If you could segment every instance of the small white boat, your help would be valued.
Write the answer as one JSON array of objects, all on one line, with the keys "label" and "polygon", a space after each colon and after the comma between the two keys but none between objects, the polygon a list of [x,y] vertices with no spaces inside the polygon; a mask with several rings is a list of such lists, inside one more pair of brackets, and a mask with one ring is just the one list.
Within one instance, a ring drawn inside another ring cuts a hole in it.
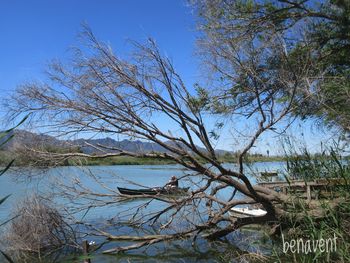
[{"label": "small white boat", "polygon": [[255,217],[262,216],[266,214],[267,213],[265,210],[259,209],[254,209],[247,207],[243,208],[231,208],[231,210],[229,212],[230,216],[236,217],[238,218]]}]

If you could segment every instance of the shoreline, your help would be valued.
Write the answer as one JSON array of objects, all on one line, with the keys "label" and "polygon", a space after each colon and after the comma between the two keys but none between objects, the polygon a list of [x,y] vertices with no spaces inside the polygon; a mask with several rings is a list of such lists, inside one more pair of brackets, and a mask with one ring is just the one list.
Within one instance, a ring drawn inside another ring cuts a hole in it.
[{"label": "shoreline", "polygon": [[[35,157],[21,154],[17,154],[10,151],[0,151],[0,166],[6,167],[11,162],[15,160],[11,167],[40,167],[63,166],[86,166],[119,165],[158,165],[177,164],[175,161],[171,160],[157,158],[143,157],[136,157],[124,156],[100,158],[93,157],[74,157],[61,161],[53,162],[50,160],[41,160]],[[253,154],[245,157],[245,163],[268,162],[276,162],[286,161],[289,157],[281,156],[275,156],[253,155]],[[224,163],[238,163],[237,155],[218,155],[217,157],[219,162]],[[200,158],[196,158],[199,163],[203,164],[207,163],[205,159]]]},{"label": "shoreline", "polygon": [[[174,165],[179,164],[173,161],[166,161],[151,159],[153,160],[139,159],[136,158],[131,160],[101,160],[97,161],[93,160],[82,160],[74,161],[76,160],[71,160],[67,163],[58,164],[54,165],[39,165],[32,163],[25,163],[17,165],[15,161],[11,168],[42,168],[61,167],[68,166],[66,167],[79,166],[115,166],[119,165],[124,166],[128,166],[155,165],[153,166],[160,165]],[[252,160],[250,160],[246,163],[255,163],[264,162],[268,163],[275,162],[283,162],[287,160],[282,157],[278,158],[269,158],[271,159],[263,158],[259,158]],[[233,164],[237,164],[237,160],[233,161],[221,160],[222,163]],[[5,163],[1,163],[0,167],[6,167]],[[200,163],[205,164],[205,161]]]}]

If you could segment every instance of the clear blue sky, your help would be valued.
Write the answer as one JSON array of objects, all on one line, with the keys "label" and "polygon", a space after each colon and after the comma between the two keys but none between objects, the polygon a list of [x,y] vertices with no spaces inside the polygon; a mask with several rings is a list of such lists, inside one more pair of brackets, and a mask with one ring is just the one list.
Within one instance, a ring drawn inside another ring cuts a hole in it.
[{"label": "clear blue sky", "polygon": [[0,49],[0,93],[11,91],[20,82],[38,78],[44,69],[45,65],[50,59],[66,57],[68,47],[77,43],[77,35],[81,29],[81,24],[85,22],[92,28],[94,32],[101,40],[110,42],[118,53],[124,53],[127,46],[127,39],[142,41],[150,36],[155,39],[164,52],[174,59],[179,69],[183,69],[183,73],[187,76],[191,76],[195,69],[192,62],[193,46],[195,40],[194,31],[195,27],[191,11],[186,5],[186,1],[176,0],[153,0],[149,1],[133,0],[124,1],[112,0],[33,0],[29,1],[3,0],[0,3],[0,30],[1,34]]},{"label": "clear blue sky", "polygon": [[[186,82],[191,85],[199,76],[198,64],[194,55],[195,45],[195,19],[186,1],[178,0],[150,0],[146,1],[136,0],[121,1],[115,0],[21,0],[0,0],[0,30],[1,34],[0,49],[0,96],[4,97],[13,91],[18,84],[28,81],[43,78],[43,71],[47,62],[54,58],[65,58],[69,56],[68,47],[78,44],[77,35],[81,29],[81,24],[86,23],[90,26],[99,39],[109,42],[117,53],[123,54],[128,51],[127,39],[142,41],[151,36],[156,40],[162,51],[172,58],[175,66]],[[305,123],[304,127],[306,140],[316,146],[324,134],[310,132],[310,123]],[[264,154],[274,140],[269,134],[259,145],[256,149]],[[229,134],[224,134],[217,148],[232,149],[234,143],[230,141]],[[5,109],[0,109],[0,118],[3,113]]]}]

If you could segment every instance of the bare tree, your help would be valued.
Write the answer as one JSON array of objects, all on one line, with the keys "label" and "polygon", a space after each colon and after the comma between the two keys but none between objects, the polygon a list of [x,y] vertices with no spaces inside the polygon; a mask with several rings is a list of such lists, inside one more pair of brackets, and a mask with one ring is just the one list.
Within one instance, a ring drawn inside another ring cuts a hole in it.
[{"label": "bare tree", "polygon": [[[138,209],[130,218],[130,222],[141,226],[147,223],[154,223],[163,220],[158,234],[141,236],[116,236],[90,225],[92,229],[109,240],[122,240],[135,241],[133,245],[112,249],[104,252],[111,253],[138,248],[164,241],[191,237],[195,240],[200,233],[209,239],[216,239],[224,236],[243,226],[250,224],[260,224],[288,218],[288,213],[280,204],[287,204],[293,201],[290,197],[251,183],[245,171],[244,158],[262,134],[277,127],[283,130],[289,122],[282,127],[277,125],[288,117],[294,106],[296,90],[302,85],[309,85],[308,73],[313,63],[308,63],[307,56],[299,59],[304,61],[302,69],[295,62],[291,63],[284,41],[277,29],[260,41],[249,36],[239,41],[229,41],[224,46],[216,45],[215,41],[206,47],[218,53],[212,65],[222,78],[215,82],[215,89],[197,87],[197,92],[188,89],[169,59],[163,56],[154,41],[150,40],[146,45],[134,44],[135,54],[126,61],[115,55],[110,47],[98,41],[89,29],[85,27],[84,36],[88,44],[82,49],[75,49],[75,56],[69,65],[58,62],[53,62],[48,71],[49,80],[45,83],[29,83],[19,87],[12,99],[12,114],[20,114],[26,112],[33,112],[32,121],[37,120],[53,133],[65,136],[84,132],[116,135],[150,141],[163,147],[168,151],[161,153],[147,153],[131,152],[102,145],[94,145],[101,153],[93,156],[82,153],[51,153],[33,149],[40,157],[61,161],[72,157],[102,158],[117,156],[145,157],[171,160],[191,171],[186,177],[200,176],[202,181],[197,184],[194,179],[190,195],[175,199],[158,196],[149,196],[151,201],[145,201],[145,206],[154,200],[160,200],[168,204],[145,218],[138,214]],[[216,137],[208,130],[207,119],[208,114],[225,119],[234,125],[236,120],[251,119],[253,132],[245,134],[244,146],[240,151],[237,170],[227,169],[220,161],[214,148]],[[74,186],[65,185],[67,194],[73,201],[76,196],[94,201],[96,206],[121,201],[119,194],[114,190],[104,186],[110,192],[106,194],[96,193],[85,187],[82,182],[75,182]],[[261,204],[268,213],[264,216],[238,219],[229,216],[227,212],[238,204]],[[187,226],[172,233],[166,232],[177,220],[184,220],[188,222]],[[162,129],[157,121],[157,117],[167,121],[170,131]],[[233,193],[230,197],[223,199],[219,194],[228,189]],[[221,68],[222,62],[228,58],[230,63]],[[238,191],[244,198],[235,198]],[[189,215],[197,215],[196,220]]]}]

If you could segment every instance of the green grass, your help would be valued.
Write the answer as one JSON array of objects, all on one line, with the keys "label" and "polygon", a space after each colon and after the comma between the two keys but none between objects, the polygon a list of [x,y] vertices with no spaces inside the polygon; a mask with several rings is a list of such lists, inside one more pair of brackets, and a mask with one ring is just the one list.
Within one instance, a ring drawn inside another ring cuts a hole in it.
[{"label": "green grass", "polygon": [[154,165],[171,164],[175,164],[175,162],[170,160],[157,159],[151,158],[139,158],[124,156],[119,156],[121,157],[116,157],[102,158],[104,159],[98,158],[94,158],[76,159],[70,160],[69,163],[71,165],[77,165],[77,164],[90,166],[97,165],[102,165],[100,166],[109,165]]},{"label": "green grass", "polygon": [[[125,156],[118,156],[120,157],[96,158],[73,158],[68,161],[60,164],[63,166],[84,165],[88,166],[99,165],[156,165],[177,164],[175,163],[177,162],[170,160],[151,158],[140,158]],[[41,166],[50,166],[50,164],[46,162],[44,163],[37,162],[34,156],[33,157],[29,157],[26,155],[15,154],[7,151],[0,151],[0,166],[4,166],[11,161],[14,155],[16,160],[13,166]],[[273,156],[251,155],[245,158],[245,162],[266,162],[283,161],[285,157],[277,156]],[[226,154],[218,157],[219,161],[223,163],[236,163],[238,159],[236,155],[230,154]],[[205,163],[205,159],[197,158],[200,163]]]},{"label": "green grass", "polygon": [[[332,238],[335,233],[338,240],[337,246],[337,250],[330,253],[318,251],[306,254],[304,253],[297,254],[289,253],[286,254],[282,253],[282,243],[277,243],[278,245],[270,258],[272,262],[346,262],[350,262],[350,184],[334,188],[327,199],[319,201],[321,205],[322,211],[325,211],[323,217],[314,217],[308,214],[309,206],[302,200],[295,204],[294,208],[290,212],[290,222],[284,222],[283,231],[285,237],[296,240],[300,238],[304,240],[316,240]],[[305,150],[303,156],[299,158],[295,158],[295,152],[288,160],[288,166],[289,172],[297,176],[298,179],[311,180],[325,178],[343,178],[346,182],[350,182],[350,170],[349,159],[343,157],[342,150],[335,148],[325,149],[321,155],[313,156]],[[337,206],[330,206],[335,196],[342,199]],[[303,215],[302,220],[294,220],[294,214]]]}]

